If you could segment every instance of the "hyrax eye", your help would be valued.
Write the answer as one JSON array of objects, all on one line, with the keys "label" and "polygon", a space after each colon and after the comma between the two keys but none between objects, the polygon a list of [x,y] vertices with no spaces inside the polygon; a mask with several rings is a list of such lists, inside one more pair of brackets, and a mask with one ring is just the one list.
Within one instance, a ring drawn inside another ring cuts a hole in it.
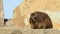
[{"label": "hyrax eye", "polygon": [[37,19],[37,17],[33,18],[36,19]]}]

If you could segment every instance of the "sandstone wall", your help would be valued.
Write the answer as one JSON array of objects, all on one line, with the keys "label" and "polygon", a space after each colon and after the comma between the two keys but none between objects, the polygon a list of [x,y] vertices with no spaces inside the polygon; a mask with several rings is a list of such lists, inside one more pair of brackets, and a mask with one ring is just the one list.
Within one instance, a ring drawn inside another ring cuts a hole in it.
[{"label": "sandstone wall", "polygon": [[3,10],[3,0],[0,0],[0,26],[3,26],[4,24],[4,20],[3,22],[4,17]]},{"label": "sandstone wall", "polygon": [[[14,11],[14,16],[12,20],[14,23],[16,25],[20,27],[24,27],[25,26],[30,23],[27,22],[30,20],[28,20],[31,13],[36,11],[40,11],[48,14],[50,17],[53,23],[54,28],[60,28],[60,14],[59,16],[60,12],[60,0],[24,0],[21,5],[20,5],[17,7],[16,8]],[[29,24],[28,27],[30,27]],[[58,19],[59,19],[59,20],[58,21]],[[58,25],[58,23],[59,23],[59,24]]]}]

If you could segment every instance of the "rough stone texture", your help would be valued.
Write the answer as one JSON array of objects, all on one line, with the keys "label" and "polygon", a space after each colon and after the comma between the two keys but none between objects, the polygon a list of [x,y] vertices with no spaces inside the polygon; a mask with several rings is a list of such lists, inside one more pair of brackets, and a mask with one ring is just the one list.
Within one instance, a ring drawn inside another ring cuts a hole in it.
[{"label": "rough stone texture", "polygon": [[22,4],[15,8],[14,12],[14,16],[12,20],[15,25],[20,27],[24,27],[27,26],[29,28],[30,27],[29,22],[29,18],[31,13],[36,11],[40,11],[48,14],[51,19],[53,24],[53,28],[55,28],[59,29],[60,27],[60,10],[59,12],[60,8],[59,4],[60,6],[60,1],[58,0],[24,0],[22,3]]},{"label": "rough stone texture", "polygon": [[4,20],[3,22],[4,17],[3,10],[3,0],[0,0],[0,26],[3,26],[4,24]]},{"label": "rough stone texture", "polygon": [[47,5],[47,9],[49,10],[56,11],[60,11],[60,0],[48,0]]},{"label": "rough stone texture", "polygon": [[23,30],[14,30],[2,29],[1,31],[0,29],[0,34],[60,34],[60,31],[58,30],[52,29],[44,30],[46,29],[41,29],[33,30],[35,29],[29,30],[29,29],[25,31]]},{"label": "rough stone texture", "polygon": [[24,28],[20,28],[17,26],[3,26],[5,27],[0,27],[0,34],[60,34],[60,29],[30,29]]}]

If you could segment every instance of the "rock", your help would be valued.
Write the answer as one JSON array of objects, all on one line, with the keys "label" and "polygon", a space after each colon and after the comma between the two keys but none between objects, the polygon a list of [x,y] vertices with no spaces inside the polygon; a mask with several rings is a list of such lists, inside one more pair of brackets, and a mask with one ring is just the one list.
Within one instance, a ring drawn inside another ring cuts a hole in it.
[{"label": "rock", "polygon": [[37,30],[33,29],[27,29],[26,31],[22,30],[16,30],[18,29],[14,30],[12,30],[4,29],[6,30],[2,29],[0,30],[0,34],[60,34],[60,30],[52,29],[46,29],[48,30],[44,29],[35,29]]},{"label": "rock", "polygon": [[4,26],[4,17],[3,6],[3,0],[0,0],[0,26]]},{"label": "rock", "polygon": [[[50,18],[50,17],[54,26],[55,26],[54,23],[57,23],[57,24],[60,23],[59,21],[60,20],[60,15],[59,14],[60,14],[60,6],[59,5],[60,5],[60,1],[59,0],[24,0],[21,5],[18,6],[18,7],[15,8],[15,10],[14,10],[14,15],[12,20],[13,22],[16,26],[19,26],[19,27],[25,27],[27,25],[28,26],[28,29],[30,27],[29,22],[28,22],[29,20],[28,20],[31,13],[35,12],[35,11],[40,11],[40,12],[43,12],[49,15]],[[55,21],[55,19],[59,18],[59,20]],[[28,16],[29,15],[29,16]],[[27,16],[28,16],[28,17]],[[58,21],[58,22],[57,22]],[[29,25],[29,26],[28,25]],[[56,27],[55,27],[56,28]],[[60,28],[60,27],[59,28]]]}]

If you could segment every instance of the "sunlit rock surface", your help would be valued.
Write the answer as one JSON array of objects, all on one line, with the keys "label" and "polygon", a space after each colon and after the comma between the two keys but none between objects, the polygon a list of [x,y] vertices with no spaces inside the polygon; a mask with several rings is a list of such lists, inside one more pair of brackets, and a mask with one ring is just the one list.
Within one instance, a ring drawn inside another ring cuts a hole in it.
[{"label": "sunlit rock surface", "polygon": [[0,34],[60,34],[60,31],[58,30],[52,29],[54,30],[50,29],[46,29],[48,30],[42,29],[38,30],[40,29],[33,30],[35,29],[32,29],[28,30],[30,29],[24,30],[20,30],[18,29],[14,30],[2,29],[1,31],[0,29]]},{"label": "sunlit rock surface", "polygon": [[3,0],[0,0],[0,26],[4,26],[4,17],[3,6]]},{"label": "sunlit rock surface", "polygon": [[46,0],[48,1],[47,4],[47,9],[53,11],[60,11],[60,0]]}]

